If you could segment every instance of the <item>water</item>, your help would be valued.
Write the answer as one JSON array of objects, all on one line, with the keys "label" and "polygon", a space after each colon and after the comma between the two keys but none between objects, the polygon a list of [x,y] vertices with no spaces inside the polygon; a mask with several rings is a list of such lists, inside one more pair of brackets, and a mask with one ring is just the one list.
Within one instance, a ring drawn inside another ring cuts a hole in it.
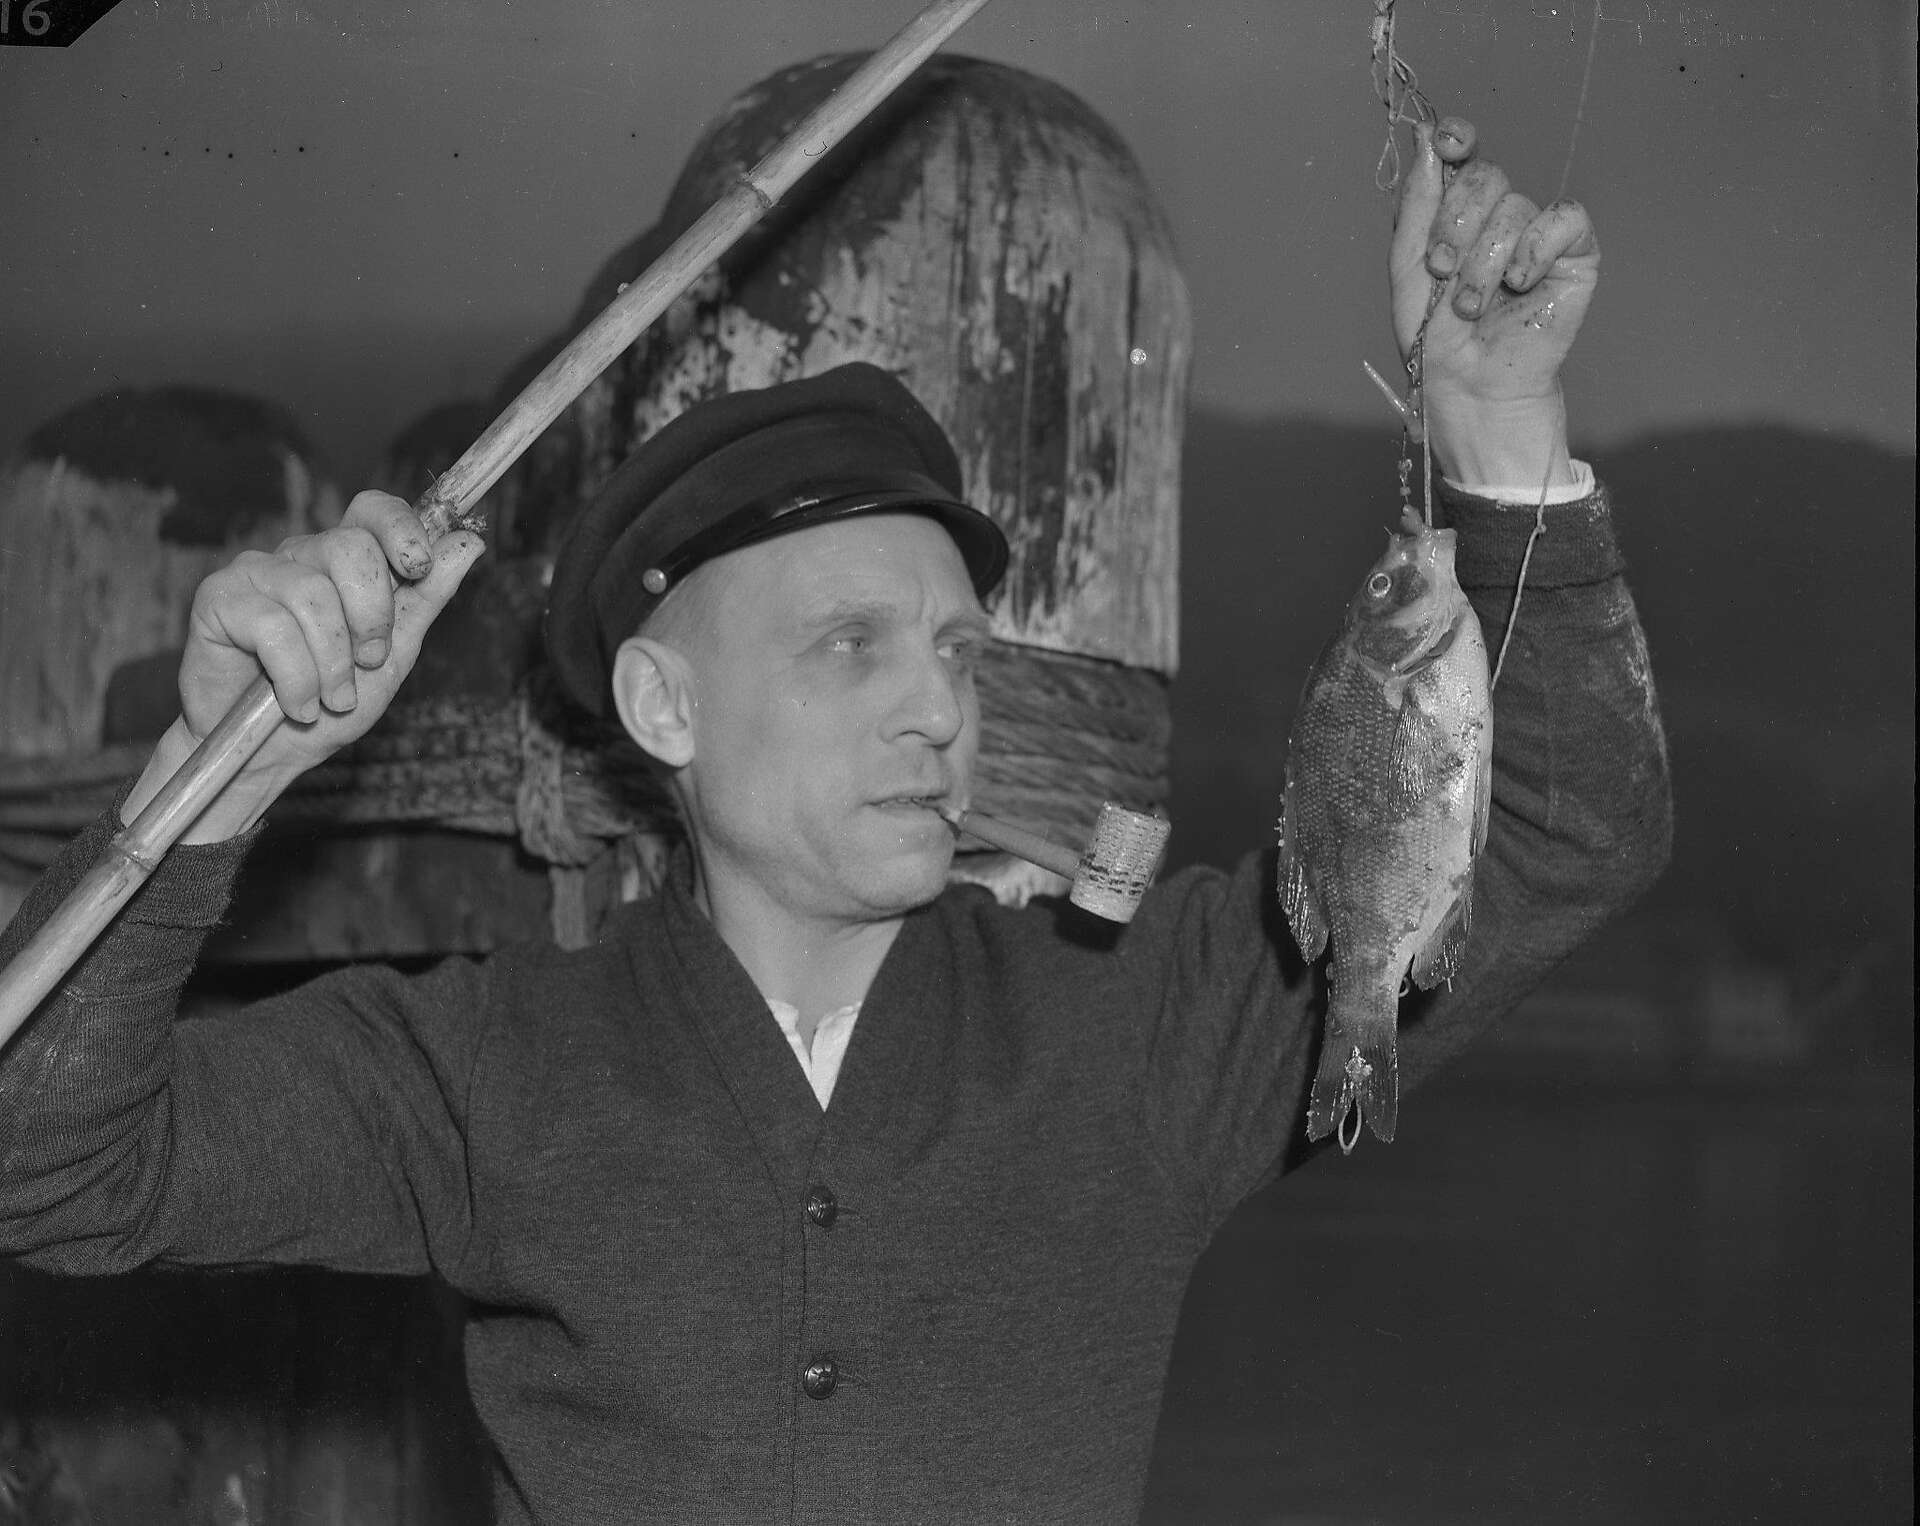
[{"label": "water", "polygon": [[1758,1078],[1736,1083],[1542,1082],[1541,1068],[1490,1057],[1404,1101],[1399,1142],[1324,1160],[1244,1205],[1204,1259],[1186,1305],[1150,1487],[1149,1523],[1227,1523],[1635,1523],[1905,1521],[1912,1520],[1912,1091],[1906,1077],[1896,1086]]}]

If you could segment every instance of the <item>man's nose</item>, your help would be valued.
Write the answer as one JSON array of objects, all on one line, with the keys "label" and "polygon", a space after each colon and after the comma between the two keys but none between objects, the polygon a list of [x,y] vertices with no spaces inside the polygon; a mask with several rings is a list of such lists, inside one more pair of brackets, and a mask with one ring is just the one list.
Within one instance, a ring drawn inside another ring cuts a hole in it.
[{"label": "man's nose", "polygon": [[899,733],[921,735],[935,745],[944,746],[955,740],[965,724],[971,679],[931,648],[914,656],[906,685],[895,714]]}]

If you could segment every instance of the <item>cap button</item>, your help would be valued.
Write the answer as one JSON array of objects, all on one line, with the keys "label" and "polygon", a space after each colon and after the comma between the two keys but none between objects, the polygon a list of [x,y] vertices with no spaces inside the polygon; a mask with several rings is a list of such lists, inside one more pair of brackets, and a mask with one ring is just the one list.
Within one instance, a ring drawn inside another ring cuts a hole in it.
[{"label": "cap button", "polygon": [[657,596],[665,592],[668,585],[667,575],[661,568],[651,567],[643,572],[641,580],[644,589],[649,593]]}]

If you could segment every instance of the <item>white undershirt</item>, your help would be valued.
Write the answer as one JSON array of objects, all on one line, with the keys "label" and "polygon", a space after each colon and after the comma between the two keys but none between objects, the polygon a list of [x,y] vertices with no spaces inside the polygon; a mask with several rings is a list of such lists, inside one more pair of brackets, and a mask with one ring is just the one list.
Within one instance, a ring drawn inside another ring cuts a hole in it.
[{"label": "white undershirt", "polygon": [[[1515,484],[1473,485],[1454,483],[1448,478],[1449,483],[1461,492],[1511,505],[1535,505],[1542,501],[1541,484]],[[1571,484],[1550,486],[1545,493],[1544,502],[1549,505],[1573,502],[1588,496],[1594,491],[1594,475],[1588,463],[1576,459],[1569,461],[1575,481]]]},{"label": "white undershirt", "polygon": [[860,1008],[860,1003],[850,1004],[825,1015],[814,1030],[810,1046],[799,1030],[799,1011],[793,1004],[767,997],[767,1004],[794,1052],[823,1110],[827,1108]]},{"label": "white undershirt", "polygon": [[[810,1043],[800,1034],[798,1008],[770,997],[766,1002],[788,1041],[823,1110],[827,1109],[862,1004],[852,1003],[825,1015],[816,1027]],[[1461,492],[1514,505],[1535,504],[1541,501],[1540,485],[1455,485]],[[1544,499],[1549,505],[1577,501],[1594,491],[1594,475],[1587,462],[1572,460],[1573,484],[1548,488]]]}]

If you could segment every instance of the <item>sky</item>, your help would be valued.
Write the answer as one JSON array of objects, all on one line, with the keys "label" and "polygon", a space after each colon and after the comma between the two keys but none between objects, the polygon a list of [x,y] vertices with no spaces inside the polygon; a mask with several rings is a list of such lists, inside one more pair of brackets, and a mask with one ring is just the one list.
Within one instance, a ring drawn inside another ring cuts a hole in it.
[{"label": "sky", "polygon": [[[701,126],[738,90],[796,59],[879,44],[915,11],[907,0],[124,0],[69,50],[0,49],[0,453],[51,413],[113,385],[189,381],[248,389],[289,406],[348,478],[370,470],[384,441],[434,403],[486,391],[515,356],[565,323],[590,272],[652,219]],[[1567,376],[1575,440],[1596,444],[1699,423],[1772,423],[1914,448],[1914,6],[1898,1],[1400,0],[1397,41],[1433,101],[1479,125],[1486,152],[1541,201],[1564,185],[1591,208],[1606,256],[1601,297]],[[1171,219],[1194,298],[1194,404],[1237,413],[1391,424],[1360,365],[1392,366],[1383,269],[1390,205],[1372,183],[1384,125],[1367,73],[1371,0],[993,0],[951,46],[1052,77],[1080,94],[1127,139]]]}]

